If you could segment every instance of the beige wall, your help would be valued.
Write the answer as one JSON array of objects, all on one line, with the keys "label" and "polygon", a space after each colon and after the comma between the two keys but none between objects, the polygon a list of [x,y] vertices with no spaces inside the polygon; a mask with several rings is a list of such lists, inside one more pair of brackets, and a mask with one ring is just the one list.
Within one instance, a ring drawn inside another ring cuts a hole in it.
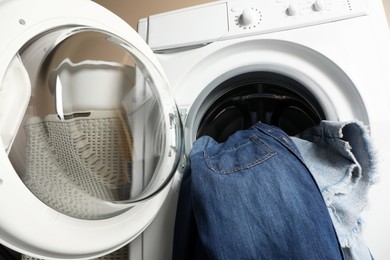
[{"label": "beige wall", "polygon": [[389,25],[390,28],[390,0],[382,0],[385,8],[387,18]]},{"label": "beige wall", "polygon": [[96,0],[94,1],[104,6],[109,9],[115,13],[130,24],[133,28],[137,28],[137,23],[139,19],[146,17],[150,15],[173,10],[175,9],[187,7],[194,5],[210,2],[213,2],[210,0],[165,0],[161,1],[151,0],[141,0],[143,1],[135,0]]},{"label": "beige wall", "polygon": [[[203,3],[211,2],[214,0],[165,0],[161,1],[151,0],[144,0],[140,1],[136,0],[95,0],[95,1],[109,9],[121,17],[130,24],[133,28],[137,28],[137,23],[139,19],[146,17],[150,15],[185,7]],[[390,0],[382,0],[384,4],[386,11],[387,17],[390,25]]]}]

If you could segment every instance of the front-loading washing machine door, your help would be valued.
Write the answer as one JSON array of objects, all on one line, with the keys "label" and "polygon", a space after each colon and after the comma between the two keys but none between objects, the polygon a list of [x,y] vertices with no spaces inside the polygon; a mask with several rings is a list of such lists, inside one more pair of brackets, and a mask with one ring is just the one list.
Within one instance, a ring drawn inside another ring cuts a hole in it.
[{"label": "front-loading washing machine door", "polygon": [[169,185],[180,158],[182,129],[176,106],[170,94],[166,78],[151,50],[132,28],[112,13],[91,1],[83,0],[14,0],[4,1],[0,2],[0,84],[0,243],[26,254],[46,259],[84,259],[106,254],[126,244],[142,232],[154,218],[163,203],[169,189]]}]

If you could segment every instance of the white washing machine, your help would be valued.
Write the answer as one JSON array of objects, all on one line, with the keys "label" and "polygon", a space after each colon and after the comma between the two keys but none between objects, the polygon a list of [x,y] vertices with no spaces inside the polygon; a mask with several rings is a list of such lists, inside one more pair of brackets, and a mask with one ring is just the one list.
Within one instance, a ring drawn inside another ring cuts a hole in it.
[{"label": "white washing machine", "polygon": [[388,97],[390,93],[390,55],[388,49],[390,43],[381,1],[356,0],[294,1],[279,0],[263,3],[256,1],[221,1],[153,16],[140,21],[139,31],[145,41],[121,19],[102,7],[88,0],[36,0],[0,0],[0,30],[3,35],[0,41],[0,144],[4,147],[0,151],[0,243],[24,254],[45,259],[90,259],[109,253],[131,242],[128,253],[129,259],[170,259],[175,208],[182,167],[192,143],[199,135],[209,134],[219,140],[257,120],[276,124],[292,135],[322,120],[359,120],[368,125],[384,162],[378,170],[382,180],[372,192],[365,236],[376,259],[386,259],[390,254],[386,244],[390,236],[389,211],[386,207],[387,188],[390,182],[386,175],[389,143],[385,133],[390,126]]},{"label": "white washing machine", "polygon": [[[293,135],[317,123],[320,119],[347,121],[359,120],[368,126],[378,151],[379,160],[378,181],[370,191],[369,205],[365,214],[364,237],[375,259],[390,259],[390,249],[387,244],[390,239],[390,210],[388,204],[390,178],[389,174],[390,140],[386,133],[390,125],[389,109],[390,79],[390,50],[389,32],[381,1],[338,0],[296,1],[283,0],[267,1],[233,0],[215,2],[151,16],[139,22],[139,32],[155,53],[167,76],[183,121],[185,146],[184,154],[188,154],[194,140],[199,136],[208,135],[221,142],[235,131],[248,127],[257,120],[276,125]],[[172,211],[167,211],[166,215],[160,214],[150,228],[144,234],[145,242],[147,234],[152,242],[145,246],[149,252],[160,246],[153,242],[157,232],[150,231],[156,226],[156,230],[170,219]],[[168,233],[168,229],[161,233],[161,240]],[[173,184],[174,189],[179,185],[180,179]],[[181,167],[186,163],[183,157]]]}]

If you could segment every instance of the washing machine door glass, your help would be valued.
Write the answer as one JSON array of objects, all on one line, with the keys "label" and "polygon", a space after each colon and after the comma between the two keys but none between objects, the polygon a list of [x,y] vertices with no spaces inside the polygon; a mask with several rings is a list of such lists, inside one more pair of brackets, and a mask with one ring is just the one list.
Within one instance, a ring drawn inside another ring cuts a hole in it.
[{"label": "washing machine door glass", "polygon": [[[9,139],[6,148],[9,152],[9,158],[15,170],[29,190],[45,204],[62,213],[76,218],[89,219],[99,219],[113,217],[127,210],[140,201],[147,200],[164,188],[173,175],[180,153],[180,123],[176,108],[169,95],[166,80],[157,67],[141,52],[125,40],[109,32],[90,28],[71,27],[57,29],[42,34],[26,43],[15,58],[8,70],[9,75],[17,66],[20,71],[25,67],[31,87],[25,92],[31,92],[27,105],[18,104],[26,109],[14,137]],[[42,56],[41,49],[50,50]],[[26,99],[18,98],[21,103]]]}]

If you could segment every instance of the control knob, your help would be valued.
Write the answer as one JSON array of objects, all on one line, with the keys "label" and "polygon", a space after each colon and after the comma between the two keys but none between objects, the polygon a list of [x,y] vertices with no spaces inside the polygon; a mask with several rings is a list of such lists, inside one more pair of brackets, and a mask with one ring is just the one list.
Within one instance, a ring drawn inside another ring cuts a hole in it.
[{"label": "control knob", "polygon": [[324,0],[316,0],[313,5],[314,12],[315,11],[319,12],[325,10],[326,8],[326,1]]},{"label": "control knob", "polygon": [[240,25],[245,26],[249,25],[254,24],[256,23],[258,19],[258,15],[255,10],[251,8],[246,8],[248,9],[244,9],[240,17],[239,21]]},{"label": "control knob", "polygon": [[298,14],[299,12],[299,7],[295,4],[290,4],[287,9],[286,11],[287,15],[292,16],[294,16]]}]

